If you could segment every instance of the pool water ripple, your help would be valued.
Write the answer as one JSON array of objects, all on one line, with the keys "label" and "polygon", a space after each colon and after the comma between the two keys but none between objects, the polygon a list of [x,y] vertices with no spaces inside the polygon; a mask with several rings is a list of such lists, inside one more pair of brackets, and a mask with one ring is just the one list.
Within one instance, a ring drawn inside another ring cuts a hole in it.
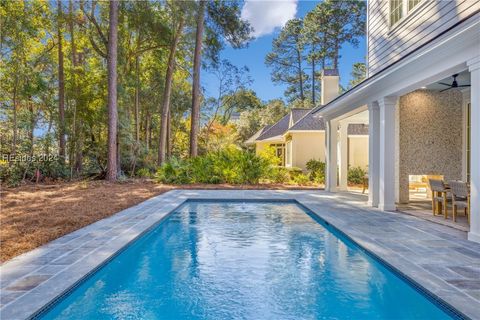
[{"label": "pool water ripple", "polygon": [[450,319],[449,315],[428,299],[377,261],[368,256],[351,242],[314,219],[295,203],[261,202],[223,202],[189,201],[173,213],[156,228],[141,238],[85,281],[71,293],[41,316],[45,319]]}]

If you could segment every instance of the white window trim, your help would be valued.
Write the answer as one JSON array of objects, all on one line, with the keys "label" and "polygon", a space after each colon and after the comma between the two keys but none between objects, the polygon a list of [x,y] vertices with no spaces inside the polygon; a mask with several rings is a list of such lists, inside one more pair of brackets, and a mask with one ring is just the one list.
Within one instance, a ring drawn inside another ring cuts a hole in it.
[{"label": "white window trim", "polygon": [[285,147],[286,157],[285,162],[285,166],[288,167],[292,167],[293,157],[293,147],[292,140],[290,140],[286,142]]},{"label": "white window trim", "polygon": [[403,25],[409,21],[411,20],[415,13],[425,7],[425,5],[429,3],[429,1],[423,0],[418,3],[414,8],[409,11],[408,8],[408,1],[410,0],[401,0],[402,2],[402,17],[394,24],[391,23],[391,4],[390,0],[388,0],[388,8],[389,30],[390,28],[389,33],[392,33],[399,29]]}]

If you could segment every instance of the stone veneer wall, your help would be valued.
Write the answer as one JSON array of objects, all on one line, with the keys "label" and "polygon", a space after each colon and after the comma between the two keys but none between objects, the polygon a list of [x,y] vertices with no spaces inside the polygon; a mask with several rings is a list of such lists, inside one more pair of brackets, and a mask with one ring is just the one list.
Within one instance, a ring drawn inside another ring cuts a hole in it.
[{"label": "stone veneer wall", "polygon": [[399,101],[399,108],[398,112],[399,118],[399,161],[398,165],[399,197],[399,202],[408,202],[409,195],[408,182],[409,175],[443,175],[446,180],[461,179],[462,175],[462,95],[460,91],[452,89],[441,93],[436,91],[420,90],[402,96]]}]

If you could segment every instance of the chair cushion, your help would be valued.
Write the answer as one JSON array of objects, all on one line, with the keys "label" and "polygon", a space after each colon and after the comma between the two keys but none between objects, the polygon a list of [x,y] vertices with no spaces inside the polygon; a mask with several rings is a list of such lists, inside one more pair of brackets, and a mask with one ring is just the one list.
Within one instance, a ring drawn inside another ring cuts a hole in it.
[{"label": "chair cushion", "polygon": [[455,206],[456,204],[457,208],[466,208],[468,207],[468,203],[465,201],[457,201],[459,200],[455,201]]}]

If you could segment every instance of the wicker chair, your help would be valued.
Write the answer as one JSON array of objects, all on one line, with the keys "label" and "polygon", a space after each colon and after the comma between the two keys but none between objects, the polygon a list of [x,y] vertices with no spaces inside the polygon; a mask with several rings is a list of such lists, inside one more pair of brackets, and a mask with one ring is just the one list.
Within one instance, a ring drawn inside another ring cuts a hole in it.
[{"label": "wicker chair", "polygon": [[450,181],[449,183],[451,190],[452,195],[453,217],[453,221],[456,221],[457,209],[464,209],[464,212],[467,218],[468,223],[470,223],[470,194],[468,184],[464,182],[460,181]]},{"label": "wicker chair", "polygon": [[368,174],[367,174],[363,176],[362,183],[363,184],[362,193],[363,194],[365,193],[366,189],[368,189],[369,182],[369,178]]},{"label": "wicker chair", "polygon": [[448,218],[447,205],[447,193],[449,190],[445,185],[443,181],[434,179],[429,179],[430,188],[432,192],[432,207],[433,215],[440,214],[443,208],[444,216],[446,220]]}]

